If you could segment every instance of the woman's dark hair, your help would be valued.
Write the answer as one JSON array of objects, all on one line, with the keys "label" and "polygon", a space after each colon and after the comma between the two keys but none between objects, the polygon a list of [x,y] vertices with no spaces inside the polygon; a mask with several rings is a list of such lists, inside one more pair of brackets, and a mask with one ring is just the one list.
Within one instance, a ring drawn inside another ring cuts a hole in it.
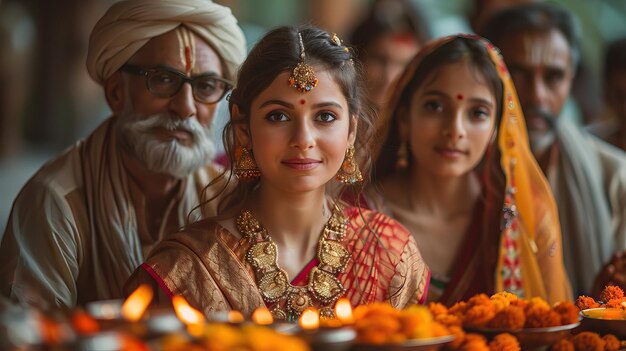
[{"label": "woman's dark hair", "polygon": [[[410,118],[409,111],[412,97],[425,80],[444,66],[459,62],[467,62],[475,68],[475,72],[483,77],[494,94],[497,105],[496,114],[497,119],[496,126],[498,125],[502,112],[503,90],[502,82],[485,46],[475,39],[459,36],[435,49],[422,59],[415,71],[411,79],[401,92],[395,106],[387,118],[389,132],[385,138],[374,165],[373,180],[380,180],[394,173],[401,141],[398,120]],[[410,147],[408,160],[411,165]]]},{"label": "woman's dark hair", "polygon": [[[235,163],[235,140],[233,123],[249,123],[251,105],[254,99],[271,84],[280,73],[292,71],[295,66],[302,61],[299,34],[302,38],[305,54],[305,62],[312,66],[321,68],[330,72],[346,98],[350,116],[356,116],[358,121],[357,133],[355,142],[356,156],[364,178],[367,179],[371,162],[369,144],[373,130],[374,111],[365,95],[362,83],[362,70],[358,61],[353,58],[353,50],[342,43],[334,42],[331,34],[314,26],[301,26],[279,27],[269,32],[256,44],[239,70],[237,83],[229,98],[230,111],[236,104],[242,117],[239,121],[231,119],[226,125],[222,135],[226,152],[229,159],[230,171],[224,173],[209,185],[222,184],[223,188],[218,195],[224,193],[231,183],[232,173]],[[259,182],[239,182],[220,199],[218,210],[219,217],[227,217],[233,215],[243,201]],[[216,196],[204,202],[212,201]],[[226,178],[226,183],[221,182]]]},{"label": "woman's dark hair", "polygon": [[367,16],[354,30],[350,41],[357,49],[358,58],[362,60],[367,53],[367,49],[369,45],[381,37],[388,34],[405,33],[411,33],[417,42],[423,43],[430,39],[430,34],[423,18],[417,7],[407,0],[375,0],[371,7]]}]

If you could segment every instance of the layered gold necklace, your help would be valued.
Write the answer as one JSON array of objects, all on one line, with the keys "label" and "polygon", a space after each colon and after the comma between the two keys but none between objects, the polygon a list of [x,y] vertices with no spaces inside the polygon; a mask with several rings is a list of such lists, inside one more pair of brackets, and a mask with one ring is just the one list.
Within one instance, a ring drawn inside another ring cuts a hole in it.
[{"label": "layered gold necklace", "polygon": [[277,246],[272,240],[267,231],[253,215],[249,210],[243,210],[236,220],[237,227],[242,236],[251,241],[252,245],[246,253],[246,260],[254,268],[257,285],[265,302],[269,306],[274,306],[271,311],[275,318],[295,321],[305,309],[312,306],[318,306],[321,317],[330,318],[334,317],[333,306],[337,299],[343,295],[346,290],[338,279],[336,275],[344,271],[350,257],[349,253],[341,243],[345,236],[348,221],[344,215],[342,206],[335,205],[329,221],[325,225],[319,240],[317,251],[318,264],[309,273],[307,286],[295,286],[291,285],[286,272],[277,265]]}]

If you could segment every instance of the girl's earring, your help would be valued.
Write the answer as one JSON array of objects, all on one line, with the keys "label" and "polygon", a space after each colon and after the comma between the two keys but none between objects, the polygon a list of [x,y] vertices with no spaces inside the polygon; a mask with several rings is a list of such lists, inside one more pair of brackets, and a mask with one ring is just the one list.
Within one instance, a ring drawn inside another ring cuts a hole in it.
[{"label": "girl's earring", "polygon": [[261,173],[258,167],[251,151],[244,147],[239,147],[236,153],[236,157],[234,171],[236,177],[241,180],[253,180],[261,176]]},{"label": "girl's earring", "polygon": [[355,148],[351,144],[346,151],[345,157],[340,169],[337,173],[335,179],[340,182],[349,185],[354,185],[363,182],[363,178],[356,161],[354,157],[355,152]]},{"label": "girl's earring", "polygon": [[397,170],[406,169],[408,166],[408,148],[407,143],[406,141],[402,141],[397,152],[396,162],[395,166]]}]

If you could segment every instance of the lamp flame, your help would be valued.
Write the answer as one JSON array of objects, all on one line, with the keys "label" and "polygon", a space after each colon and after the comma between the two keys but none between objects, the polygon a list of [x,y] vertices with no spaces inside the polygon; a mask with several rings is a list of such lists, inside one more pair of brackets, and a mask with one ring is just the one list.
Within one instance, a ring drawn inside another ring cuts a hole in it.
[{"label": "lamp flame", "polygon": [[349,300],[346,298],[342,298],[337,301],[334,309],[335,315],[343,325],[355,323],[354,322],[352,307]]},{"label": "lamp flame", "polygon": [[177,295],[172,298],[172,302],[177,316],[184,324],[191,325],[204,324],[205,320],[204,315],[189,305],[187,301],[181,295]]},{"label": "lamp flame", "polygon": [[304,310],[298,321],[300,327],[305,330],[314,330],[318,329],[320,323],[318,310],[312,307],[310,307]]},{"label": "lamp flame", "polygon": [[141,284],[126,300],[123,304],[121,308],[121,313],[124,318],[132,322],[138,321],[140,319],[152,300],[153,296],[153,290],[149,285],[145,284]]},{"label": "lamp flame", "polygon": [[243,323],[244,321],[244,317],[242,313],[238,311],[234,310],[230,311],[229,310],[227,317],[228,322],[233,323]]},{"label": "lamp flame", "polygon": [[271,313],[267,308],[263,307],[259,307],[254,311],[252,315],[252,319],[256,324],[261,325],[269,325],[273,323],[273,317]]}]

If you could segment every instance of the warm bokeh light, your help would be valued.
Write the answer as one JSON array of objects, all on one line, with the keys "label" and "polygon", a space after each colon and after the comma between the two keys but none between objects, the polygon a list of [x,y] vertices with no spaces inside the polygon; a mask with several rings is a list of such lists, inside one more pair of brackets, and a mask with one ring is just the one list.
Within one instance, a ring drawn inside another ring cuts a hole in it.
[{"label": "warm bokeh light", "polygon": [[354,320],[352,308],[350,302],[347,298],[342,298],[337,301],[334,309],[336,318],[343,324],[350,324],[354,323]]},{"label": "warm bokeh light", "polygon": [[298,323],[301,328],[305,330],[315,330],[319,328],[319,314],[316,308],[310,307],[305,310],[300,317]]},{"label": "warm bokeh light", "polygon": [[263,307],[259,307],[254,311],[252,315],[252,319],[256,324],[261,325],[269,325],[273,323],[273,317],[271,313],[267,308]]},{"label": "warm bokeh light", "polygon": [[126,319],[133,322],[140,319],[152,300],[153,296],[153,291],[151,287],[146,284],[142,284],[130,295],[123,304],[121,310],[122,316]]},{"label": "warm bokeh light", "polygon": [[77,332],[81,334],[86,335],[97,333],[100,329],[98,322],[91,316],[82,310],[78,309],[72,314],[71,321],[72,325]]},{"label": "warm bokeh light", "polygon": [[204,324],[205,320],[204,315],[189,305],[187,301],[181,295],[177,295],[172,298],[172,303],[174,307],[177,317],[184,323],[188,325],[199,325]]},{"label": "warm bokeh light", "polygon": [[234,310],[228,312],[227,320],[231,323],[243,323],[244,321],[244,317],[242,313],[238,311]]}]

